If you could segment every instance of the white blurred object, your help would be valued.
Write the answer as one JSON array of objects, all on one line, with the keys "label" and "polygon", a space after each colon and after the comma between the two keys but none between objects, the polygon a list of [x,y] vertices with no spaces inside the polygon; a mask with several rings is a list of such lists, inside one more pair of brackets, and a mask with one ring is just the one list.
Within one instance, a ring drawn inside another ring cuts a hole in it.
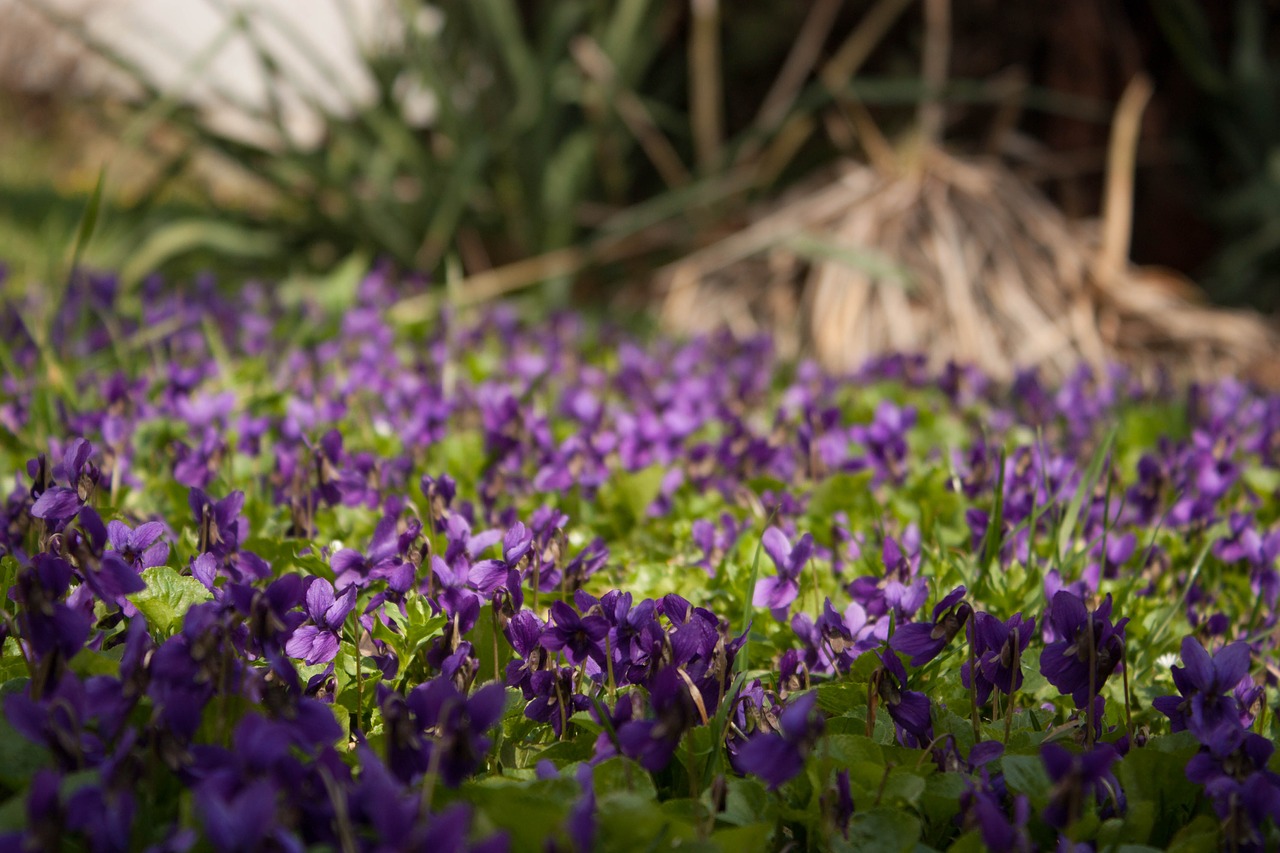
[{"label": "white blurred object", "polygon": [[[137,94],[127,77],[87,51],[73,38],[47,23],[32,5],[78,21],[92,38],[132,61],[160,90],[202,110],[208,122],[222,131],[260,143],[282,144],[274,127],[254,115],[267,112],[274,93],[289,142],[305,148],[320,143],[325,122],[320,112],[347,117],[377,95],[362,56],[396,48],[404,36],[404,22],[395,0],[0,0],[0,74],[4,84],[32,91],[115,94],[128,97]],[[250,41],[234,22],[237,13],[243,15],[280,72],[273,77],[258,57]],[[429,123],[432,111],[414,103],[413,119]]]}]

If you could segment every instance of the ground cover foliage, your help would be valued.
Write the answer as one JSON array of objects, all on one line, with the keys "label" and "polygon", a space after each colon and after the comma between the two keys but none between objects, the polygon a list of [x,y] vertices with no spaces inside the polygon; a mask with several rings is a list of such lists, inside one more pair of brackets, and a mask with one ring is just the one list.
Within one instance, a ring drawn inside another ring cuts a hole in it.
[{"label": "ground cover foliage", "polygon": [[[3,317],[0,472],[10,485],[0,516],[4,646],[0,662],[0,826],[7,847],[171,850],[596,849],[1267,849],[1279,842],[1280,782],[1273,755],[1280,501],[1280,401],[1230,381],[1187,389],[1139,386],[1121,372],[1079,373],[1055,389],[1026,373],[1004,388],[961,366],[931,373],[917,357],[886,357],[845,378],[776,361],[767,340],[645,340],[565,314],[526,322],[504,307],[394,329],[388,310],[410,284],[375,271],[347,299],[326,290],[307,298],[251,284],[229,296],[207,281],[179,288],[154,280],[124,298],[109,277],[78,277],[55,314],[13,304]],[[50,323],[34,338],[26,322],[39,315]]]}]

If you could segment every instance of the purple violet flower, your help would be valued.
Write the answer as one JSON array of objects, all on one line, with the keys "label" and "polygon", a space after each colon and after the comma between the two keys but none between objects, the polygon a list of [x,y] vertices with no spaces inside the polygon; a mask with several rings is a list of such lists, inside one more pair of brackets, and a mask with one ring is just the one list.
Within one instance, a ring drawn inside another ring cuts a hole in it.
[{"label": "purple violet flower", "polygon": [[905,746],[922,747],[933,740],[930,700],[924,693],[906,690],[907,676],[905,669],[895,653],[889,648],[882,653],[877,653],[884,665],[873,673],[872,684],[876,693],[884,702],[890,716],[897,726],[899,739]]},{"label": "purple violet flower", "polygon": [[1084,708],[1090,699],[1090,688],[1096,696],[1105,681],[1121,663],[1124,649],[1124,628],[1128,620],[1123,618],[1113,626],[1110,619],[1112,600],[1109,593],[1101,607],[1090,613],[1081,599],[1070,592],[1060,591],[1053,597],[1049,619],[1055,641],[1048,644],[1042,652],[1040,660],[1041,673],[1062,693],[1071,695],[1078,708]]},{"label": "purple violet flower", "polygon": [[310,580],[305,596],[305,609],[311,623],[297,628],[285,646],[286,653],[292,657],[302,659],[309,665],[329,662],[336,657],[343,625],[348,615],[354,607],[356,598],[356,586],[348,586],[340,597],[335,597],[333,585],[326,579],[317,577]]},{"label": "purple violet flower", "polygon": [[805,757],[824,729],[824,719],[820,713],[815,713],[817,696],[814,691],[797,696],[780,714],[778,732],[757,732],[738,748],[735,765],[740,772],[754,774],[766,782],[770,790],[774,790],[800,773],[803,768]]},{"label": "purple violet flower", "polygon": [[1074,753],[1055,743],[1047,742],[1041,746],[1041,755],[1052,784],[1049,803],[1042,815],[1047,824],[1059,830],[1065,830],[1081,817],[1086,797],[1092,795],[1098,804],[1104,807],[1102,813],[1103,818],[1123,813],[1125,806],[1124,794],[1110,768],[1120,757],[1110,744],[1099,744],[1090,752],[1080,754]]},{"label": "purple violet flower", "polygon": [[909,623],[898,628],[889,640],[889,646],[896,651],[905,655],[911,655],[910,664],[914,667],[922,666],[935,658],[964,626],[973,610],[969,603],[961,601],[966,593],[966,589],[962,584],[944,597],[933,609],[931,622],[925,623]]},{"label": "purple violet flower", "polygon": [[1251,650],[1246,642],[1234,642],[1219,649],[1212,657],[1195,638],[1188,636],[1182,641],[1181,654],[1184,667],[1171,667],[1171,673],[1181,696],[1158,696],[1152,705],[1169,718],[1173,732],[1190,730],[1203,745],[1218,742],[1231,736],[1230,730],[1241,729],[1241,710],[1235,695],[1227,695],[1248,677]]},{"label": "purple violet flower", "polygon": [[1035,618],[1024,619],[1020,612],[1006,622],[982,611],[975,613],[967,633],[977,660],[977,671],[973,672],[972,659],[964,661],[961,668],[961,680],[964,687],[976,689],[978,705],[985,705],[993,689],[997,688],[1007,696],[1021,687],[1023,678],[1020,662],[1035,631]]},{"label": "purple violet flower", "polygon": [[777,576],[757,580],[753,595],[753,607],[769,607],[776,619],[785,620],[791,604],[797,598],[799,591],[799,576],[813,551],[813,540],[811,534],[805,534],[793,547],[781,530],[771,526],[763,533],[762,546],[777,568]]},{"label": "purple violet flower", "polygon": [[564,650],[568,660],[575,666],[590,658],[603,667],[606,661],[602,642],[609,632],[609,623],[600,615],[581,616],[566,603],[557,600],[551,607],[551,622],[540,638],[540,644],[550,652]]}]

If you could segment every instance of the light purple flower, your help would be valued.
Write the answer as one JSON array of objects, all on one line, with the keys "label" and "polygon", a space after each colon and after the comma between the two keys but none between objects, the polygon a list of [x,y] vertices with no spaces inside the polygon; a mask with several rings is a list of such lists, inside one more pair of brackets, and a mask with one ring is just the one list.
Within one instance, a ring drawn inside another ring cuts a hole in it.
[{"label": "light purple flower", "polygon": [[771,526],[763,533],[762,546],[777,567],[776,577],[758,579],[753,596],[753,607],[768,607],[779,620],[785,620],[791,604],[797,598],[799,591],[799,576],[813,551],[813,540],[811,534],[806,534],[793,546],[779,529]]}]

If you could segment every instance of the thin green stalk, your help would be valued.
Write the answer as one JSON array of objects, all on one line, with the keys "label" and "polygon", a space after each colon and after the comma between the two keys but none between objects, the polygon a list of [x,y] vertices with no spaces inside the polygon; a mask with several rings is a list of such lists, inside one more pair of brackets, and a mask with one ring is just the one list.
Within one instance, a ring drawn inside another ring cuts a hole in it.
[{"label": "thin green stalk", "polygon": [[349,618],[353,627],[353,643],[355,666],[356,708],[356,731],[363,731],[363,704],[362,671],[360,648],[360,625],[357,617],[358,609],[353,609]]},{"label": "thin green stalk", "polygon": [[971,711],[971,721],[975,738],[975,743],[981,741],[981,733],[978,698],[977,693],[978,657],[972,637],[969,644],[970,654],[970,679]]},{"label": "thin green stalk", "polygon": [[1133,730],[1131,710],[1131,703],[1129,681],[1127,653],[1127,643],[1122,643],[1122,674],[1125,704],[1126,730],[1126,734],[1127,742],[1132,745]]},{"label": "thin green stalk", "polygon": [[499,657],[499,650],[497,616],[496,611],[490,607],[491,619],[492,646],[494,665],[494,681],[502,681],[502,674],[500,670]]},{"label": "thin green stalk", "polygon": [[1087,727],[1086,740],[1089,749],[1093,749],[1095,737],[1095,699],[1097,695],[1096,677],[1097,673],[1097,652],[1095,642],[1095,637],[1093,613],[1089,612],[1087,618],[1087,632],[1089,667],[1089,684],[1088,703],[1086,711],[1086,723]]},{"label": "thin green stalk", "polygon": [[611,644],[608,633],[605,637],[606,664],[607,674],[607,690],[611,704],[616,701],[616,684],[613,664]]},{"label": "thin green stalk", "polygon": [[[1003,736],[1002,742],[1007,745],[1011,731],[1011,727],[1015,704],[1016,686],[1011,682],[1012,690],[1008,697]],[[1021,664],[1020,659],[1021,654],[1020,631],[1011,636],[1013,653],[1013,670],[1015,674],[1014,683],[1020,673]]]},{"label": "thin green stalk", "polygon": [[878,807],[880,803],[886,788],[888,779],[891,771],[895,765],[891,762],[886,762],[873,804],[873,808]]},{"label": "thin green stalk", "polygon": [[[421,805],[424,813],[429,813],[431,809],[435,784],[438,776],[441,757],[443,751],[438,744],[432,749],[425,777],[422,783]],[[444,719],[444,714],[452,700],[446,700],[440,716]]]}]

